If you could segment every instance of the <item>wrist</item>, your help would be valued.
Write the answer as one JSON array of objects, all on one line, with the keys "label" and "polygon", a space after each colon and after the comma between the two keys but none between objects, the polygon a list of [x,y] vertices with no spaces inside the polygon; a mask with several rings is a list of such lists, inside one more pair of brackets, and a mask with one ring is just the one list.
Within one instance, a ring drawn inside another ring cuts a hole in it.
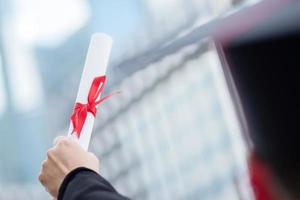
[{"label": "wrist", "polygon": [[63,198],[64,193],[67,188],[69,183],[74,179],[77,174],[83,171],[88,171],[98,174],[100,174],[92,169],[85,167],[81,166],[83,167],[78,167],[69,172],[64,178],[62,182],[62,183],[59,188],[57,200],[62,200]]}]

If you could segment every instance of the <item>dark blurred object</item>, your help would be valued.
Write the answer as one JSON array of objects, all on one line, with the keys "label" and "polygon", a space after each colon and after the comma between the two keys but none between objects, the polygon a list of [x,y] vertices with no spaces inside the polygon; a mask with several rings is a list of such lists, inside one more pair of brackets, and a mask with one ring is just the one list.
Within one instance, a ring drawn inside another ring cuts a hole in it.
[{"label": "dark blurred object", "polygon": [[299,94],[298,71],[300,55],[299,51],[300,41],[300,2],[290,2],[275,12],[265,17],[243,32],[238,34],[233,39],[227,40],[224,50],[226,55],[231,73],[243,107],[252,143],[259,158],[265,161],[270,165],[287,188],[296,191],[299,186],[300,180],[300,160],[299,128],[298,116],[299,114]]}]

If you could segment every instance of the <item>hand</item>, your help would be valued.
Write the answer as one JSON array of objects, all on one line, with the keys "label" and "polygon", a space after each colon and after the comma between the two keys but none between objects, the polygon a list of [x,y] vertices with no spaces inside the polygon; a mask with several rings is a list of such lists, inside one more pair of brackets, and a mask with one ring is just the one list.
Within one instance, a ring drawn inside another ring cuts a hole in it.
[{"label": "hand", "polygon": [[82,149],[80,145],[73,139],[61,136],[56,138],[54,143],[54,147],[48,150],[47,154],[47,158],[42,163],[42,167],[41,172],[39,176],[39,180],[49,193],[55,198],[57,198],[59,189],[66,175],[73,170],[79,167],[85,167],[90,169],[98,173],[99,173],[99,161],[95,155]]}]

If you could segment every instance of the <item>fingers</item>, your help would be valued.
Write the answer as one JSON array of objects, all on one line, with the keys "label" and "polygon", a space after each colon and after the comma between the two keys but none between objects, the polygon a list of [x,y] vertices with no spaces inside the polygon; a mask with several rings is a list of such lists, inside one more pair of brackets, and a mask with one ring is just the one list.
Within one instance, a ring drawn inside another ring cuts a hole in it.
[{"label": "fingers", "polygon": [[41,170],[39,175],[38,178],[41,184],[44,186],[46,185],[45,174],[46,173],[44,173],[46,168],[47,162],[47,160],[44,160],[42,163]]},{"label": "fingers", "polygon": [[63,180],[66,175],[71,171],[79,167],[86,167],[93,170],[99,174],[99,161],[97,157],[92,153],[86,151],[82,148],[78,142],[78,139],[74,139],[70,137],[62,136],[57,136],[54,141],[54,147],[50,148],[47,152],[46,160],[42,164],[41,168],[41,172],[39,176],[39,180],[43,186],[47,189],[52,196],[56,198],[58,193],[59,187]]},{"label": "fingers", "polygon": [[62,173],[56,168],[56,164],[57,164],[54,160],[53,154],[55,150],[49,150],[47,153],[47,159],[42,162],[41,170],[39,175],[38,178],[40,182],[45,188],[46,191],[52,196],[56,198],[58,194],[58,188],[60,187],[57,187],[58,183],[57,177],[56,175]]},{"label": "fingers", "polygon": [[54,139],[53,144],[53,145],[57,145],[60,141],[68,139],[68,137],[64,136],[58,136]]},{"label": "fingers", "polygon": [[44,178],[43,174],[42,173],[41,171],[38,177],[38,179],[43,186],[45,185]]},{"label": "fingers", "polygon": [[77,145],[79,146],[78,142],[79,141],[71,137],[63,136],[58,136],[54,139],[53,144],[55,146],[68,146],[70,144]]}]

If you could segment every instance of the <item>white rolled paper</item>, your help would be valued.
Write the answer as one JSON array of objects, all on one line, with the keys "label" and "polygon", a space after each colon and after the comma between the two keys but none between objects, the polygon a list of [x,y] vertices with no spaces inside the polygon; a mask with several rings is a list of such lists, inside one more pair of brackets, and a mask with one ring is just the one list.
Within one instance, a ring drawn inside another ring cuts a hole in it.
[{"label": "white rolled paper", "polygon": [[[82,74],[79,88],[76,100],[76,102],[86,104],[87,102],[88,94],[93,81],[95,77],[101,76],[105,75],[108,63],[112,45],[112,38],[106,34],[100,33],[96,33],[92,35],[86,58],[84,69]],[[72,122],[70,123],[70,127],[68,132],[68,136],[73,138],[77,140],[80,145],[87,151],[89,145],[92,133],[95,117],[88,111],[87,116],[80,135],[79,140],[75,133],[72,134],[73,128]]]}]

